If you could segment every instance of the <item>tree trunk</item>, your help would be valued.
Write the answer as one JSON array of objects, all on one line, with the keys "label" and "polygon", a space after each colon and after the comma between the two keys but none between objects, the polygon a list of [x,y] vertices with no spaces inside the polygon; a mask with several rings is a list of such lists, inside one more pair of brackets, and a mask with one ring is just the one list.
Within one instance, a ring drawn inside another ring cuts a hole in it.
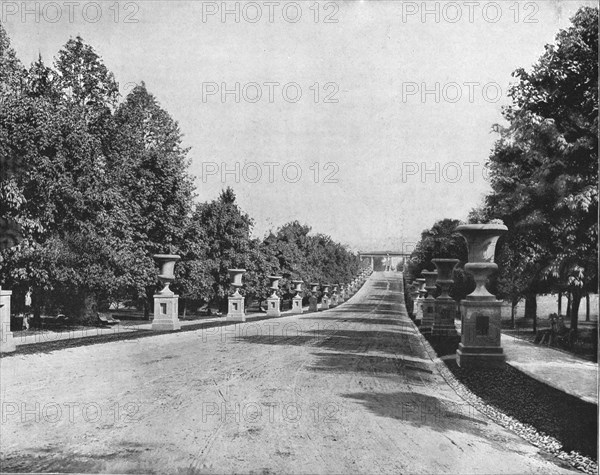
[{"label": "tree trunk", "polygon": [[590,298],[589,293],[586,293],[585,297],[586,299],[586,322],[589,322],[590,320]]},{"label": "tree trunk", "polygon": [[567,309],[566,314],[567,320],[570,320],[572,315],[572,295],[571,291],[568,291],[567,294]]},{"label": "tree trunk", "polygon": [[576,334],[578,329],[578,316],[580,304],[582,296],[582,292],[579,288],[575,288],[573,292],[572,304],[571,313],[571,329],[572,333]]},{"label": "tree trunk", "polygon": [[558,292],[558,315],[560,316],[562,313],[562,292]]},{"label": "tree trunk", "polygon": [[511,324],[513,329],[515,329],[516,325],[515,319],[516,315],[516,307],[519,301],[518,297],[511,300]]},{"label": "tree trunk", "polygon": [[533,332],[537,332],[537,302],[535,293],[527,293],[525,301],[525,319],[533,319],[532,327],[533,325]]},{"label": "tree trunk", "polygon": [[34,287],[32,294],[32,301],[33,313],[32,326],[35,328],[41,329],[42,325],[41,320],[42,296],[42,291],[39,287]]},{"label": "tree trunk", "polygon": [[155,287],[156,286],[148,286],[150,287],[146,287],[146,301],[144,307],[144,317],[146,320],[150,320],[150,313],[153,312],[154,301]]},{"label": "tree trunk", "polygon": [[98,302],[96,292],[82,291],[78,296],[74,310],[75,315],[67,315],[75,320],[75,321],[87,323],[91,323],[97,321]]}]

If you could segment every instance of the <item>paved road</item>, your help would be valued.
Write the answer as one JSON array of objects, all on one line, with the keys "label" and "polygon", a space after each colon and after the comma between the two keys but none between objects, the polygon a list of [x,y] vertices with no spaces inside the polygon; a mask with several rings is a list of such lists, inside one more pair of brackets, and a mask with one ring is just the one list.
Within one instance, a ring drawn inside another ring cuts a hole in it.
[{"label": "paved road", "polygon": [[567,473],[568,469],[465,404],[437,373],[402,305],[400,274],[376,272],[352,300],[330,311],[245,324],[68,349],[48,354],[21,355],[1,359],[2,426],[1,433],[3,471],[38,471],[202,473]]}]

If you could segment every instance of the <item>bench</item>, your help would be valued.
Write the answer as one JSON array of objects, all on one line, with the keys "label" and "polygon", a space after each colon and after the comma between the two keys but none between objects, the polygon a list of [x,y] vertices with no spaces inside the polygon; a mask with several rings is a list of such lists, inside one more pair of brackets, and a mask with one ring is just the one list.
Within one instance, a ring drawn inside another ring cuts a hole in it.
[{"label": "bench", "polygon": [[113,318],[110,314],[98,312],[98,320],[101,324],[110,326],[113,325],[120,323],[120,320],[116,319]]}]

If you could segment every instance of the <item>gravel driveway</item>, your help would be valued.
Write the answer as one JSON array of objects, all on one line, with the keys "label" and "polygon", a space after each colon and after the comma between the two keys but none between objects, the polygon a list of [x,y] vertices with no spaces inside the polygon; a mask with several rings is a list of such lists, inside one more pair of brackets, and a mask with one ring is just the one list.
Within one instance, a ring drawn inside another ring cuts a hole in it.
[{"label": "gravel driveway", "polygon": [[564,473],[572,470],[486,418],[457,396],[437,372],[403,308],[400,273],[375,273],[351,301],[325,312],[284,317],[271,320],[61,350],[47,354],[18,355],[0,360],[2,412],[1,439],[2,471],[106,472],[113,473],[393,473]]}]

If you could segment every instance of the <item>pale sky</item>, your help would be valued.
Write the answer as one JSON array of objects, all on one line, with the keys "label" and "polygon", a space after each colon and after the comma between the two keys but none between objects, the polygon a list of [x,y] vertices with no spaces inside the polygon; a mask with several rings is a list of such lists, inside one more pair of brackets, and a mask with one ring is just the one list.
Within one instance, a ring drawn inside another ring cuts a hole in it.
[{"label": "pale sky", "polygon": [[[519,67],[529,68],[580,6],[597,2],[568,1],[428,2],[346,0],[330,2],[226,2],[231,13],[222,18],[222,2],[125,1],[86,2],[24,2],[0,1],[2,21],[21,60],[28,65],[40,54],[48,64],[70,37],[80,35],[98,52],[118,80],[123,95],[141,80],[180,126],[190,153],[199,201],[212,200],[229,184],[236,192],[240,206],[256,220],[256,236],[296,219],[358,250],[410,250],[422,231],[441,218],[465,219],[489,189],[483,168],[496,137],[491,131],[492,124],[499,122],[512,72]],[[234,92],[221,97],[222,84],[233,92],[239,86],[238,102]]]}]

